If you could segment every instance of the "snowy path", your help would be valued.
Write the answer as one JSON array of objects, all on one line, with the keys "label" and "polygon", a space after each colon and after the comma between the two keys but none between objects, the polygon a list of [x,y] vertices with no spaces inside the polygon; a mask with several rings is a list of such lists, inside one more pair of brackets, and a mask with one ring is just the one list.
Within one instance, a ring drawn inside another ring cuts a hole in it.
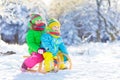
[{"label": "snowy path", "polygon": [[19,67],[21,62],[20,57],[17,55],[12,55],[10,56],[5,56],[1,58],[0,59],[0,73],[1,71],[0,76],[0,80],[34,80],[32,79],[37,80],[120,80],[120,59],[119,57],[114,59],[112,58],[113,61],[111,61],[111,57],[108,58],[108,60],[103,60],[99,61],[98,58],[96,61],[96,58],[89,58],[85,56],[74,56],[71,58],[75,60],[71,60],[73,61],[73,69],[71,70],[64,70],[60,71],[57,73],[50,73],[43,75],[45,74],[35,73],[22,73],[19,71]]},{"label": "snowy path", "polygon": [[73,75],[80,76],[74,80],[120,80],[120,71],[119,73],[120,67],[120,58],[117,62],[117,60],[112,62],[111,61],[110,57],[108,61],[104,60],[106,61],[102,60],[104,61],[98,61],[97,59],[97,61],[94,59],[90,60],[92,59],[88,59],[88,61],[84,61],[83,59],[83,61],[79,59],[77,60],[76,61],[80,60],[79,61],[81,62],[78,64],[73,64],[75,65],[73,69],[73,71],[77,72]]}]

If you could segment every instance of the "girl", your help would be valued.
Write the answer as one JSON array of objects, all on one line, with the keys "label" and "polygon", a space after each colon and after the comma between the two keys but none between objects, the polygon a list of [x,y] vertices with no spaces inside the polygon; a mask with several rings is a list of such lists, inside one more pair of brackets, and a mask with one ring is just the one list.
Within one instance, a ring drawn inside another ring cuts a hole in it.
[{"label": "girl", "polygon": [[[42,34],[45,33],[45,26],[46,26],[43,20],[42,21],[42,17],[38,14],[32,14],[31,17],[31,19],[28,24],[29,28],[30,28],[27,33],[26,38],[26,42],[28,46],[28,49],[29,53],[31,56],[26,59],[25,60],[22,65],[22,69],[20,70],[25,71],[33,71],[33,72],[35,71],[27,68],[32,68],[33,67],[38,63],[40,62],[39,69],[37,70],[41,71],[39,70],[40,68],[43,60],[43,56],[37,53],[38,52],[41,45],[41,39],[40,39]],[[36,60],[33,60],[34,59]]]},{"label": "girl", "polygon": [[[72,64],[70,58],[68,54],[68,52],[66,48],[64,43],[63,42],[61,37],[60,36],[60,22],[58,20],[54,19],[50,19],[48,22],[48,25],[46,29],[47,33],[43,34],[41,37],[41,46],[47,51],[43,54],[44,58],[44,66],[46,71],[48,72],[54,69],[55,69],[55,71],[58,71],[58,69],[63,69],[67,68],[65,64],[66,61],[69,61],[70,63],[70,69]],[[57,64],[57,70],[55,68],[54,63]]]}]

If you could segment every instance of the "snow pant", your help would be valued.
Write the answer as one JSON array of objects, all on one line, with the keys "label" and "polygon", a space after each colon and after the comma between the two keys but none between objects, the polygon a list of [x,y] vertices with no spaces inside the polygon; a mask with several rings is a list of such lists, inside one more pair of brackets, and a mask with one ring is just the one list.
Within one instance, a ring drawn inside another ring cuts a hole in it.
[{"label": "snow pant", "polygon": [[52,53],[48,52],[46,52],[43,54],[44,58],[44,67],[45,71],[49,72],[50,71],[54,69],[54,61],[55,59],[59,59],[59,68],[61,69],[65,69],[66,67],[64,63],[64,57],[62,53],[58,53],[57,57],[55,57],[57,56],[53,57]]},{"label": "snow pant", "polygon": [[27,70],[29,68],[33,68],[36,64],[41,63],[44,59],[42,54],[37,53],[33,52],[32,55],[25,59],[21,67],[22,69]]},{"label": "snow pant", "polygon": [[48,52],[46,52],[43,54],[44,60],[44,68],[46,72],[48,72],[54,69],[54,66],[53,63],[54,65],[53,61],[53,57],[52,53]]},{"label": "snow pant", "polygon": [[59,60],[59,68],[61,69],[65,69],[66,67],[65,62],[65,58],[63,54],[64,53],[59,52],[57,56],[58,56]]}]

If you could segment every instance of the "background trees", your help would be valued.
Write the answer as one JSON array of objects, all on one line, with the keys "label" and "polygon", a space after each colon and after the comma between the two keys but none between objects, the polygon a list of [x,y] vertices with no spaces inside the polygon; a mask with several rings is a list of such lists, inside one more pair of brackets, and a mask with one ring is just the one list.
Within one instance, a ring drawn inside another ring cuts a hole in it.
[{"label": "background trees", "polygon": [[83,42],[104,42],[111,41],[109,42],[115,41],[120,39],[120,26],[119,28],[120,22],[120,10],[118,6],[119,6],[120,0],[75,0],[52,0],[48,0],[49,2],[49,6],[47,1],[45,4],[45,1],[41,0],[42,1],[32,0],[7,0],[1,0],[0,3],[0,29],[1,39],[9,43],[15,43],[22,44],[26,41],[25,40],[26,33],[28,29],[27,24],[29,20],[29,14],[34,13],[40,13],[43,17],[46,22],[49,18],[56,18],[60,21],[62,25],[61,27],[61,31],[64,42],[68,45],[78,45]]}]

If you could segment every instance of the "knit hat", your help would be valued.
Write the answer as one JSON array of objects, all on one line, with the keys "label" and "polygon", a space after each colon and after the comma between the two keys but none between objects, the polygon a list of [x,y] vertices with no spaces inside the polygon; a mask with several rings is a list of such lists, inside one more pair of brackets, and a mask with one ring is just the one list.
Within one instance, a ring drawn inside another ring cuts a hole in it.
[{"label": "knit hat", "polygon": [[39,23],[41,24],[35,24],[36,21],[41,20],[42,21],[42,17],[38,14],[31,14],[30,17],[31,15],[31,20],[29,21],[28,26],[31,28],[32,26],[36,26],[36,28],[32,28],[34,30],[44,30],[45,26],[46,26],[44,22]]},{"label": "knit hat", "polygon": [[32,14],[30,15],[31,19],[28,24],[29,27],[33,26],[34,24],[35,26],[35,21],[40,20],[42,20],[42,17],[38,14]]},{"label": "knit hat", "polygon": [[38,20],[42,20],[42,17],[38,14],[32,14],[31,16],[31,20],[32,24],[36,24],[34,23]]},{"label": "knit hat", "polygon": [[46,29],[47,33],[48,33],[54,37],[57,38],[61,37],[60,36],[60,31],[57,32],[52,29],[52,27],[56,26],[59,27],[61,26],[60,22],[57,20],[53,18],[48,21],[48,25]]},{"label": "knit hat", "polygon": [[53,18],[49,20],[48,23],[48,27],[51,28],[54,26],[56,26],[60,27],[61,25],[59,21]]}]

